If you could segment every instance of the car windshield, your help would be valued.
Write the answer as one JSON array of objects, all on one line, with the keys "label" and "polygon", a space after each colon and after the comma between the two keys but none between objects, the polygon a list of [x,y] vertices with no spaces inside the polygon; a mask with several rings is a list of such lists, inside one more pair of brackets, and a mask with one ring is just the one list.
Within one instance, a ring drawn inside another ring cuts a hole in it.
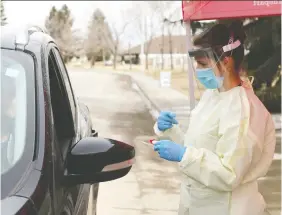
[{"label": "car windshield", "polygon": [[[33,84],[34,84],[33,78],[34,74],[34,62],[31,56],[23,52],[18,51],[1,49],[1,124],[1,175],[9,174],[9,171],[19,163],[25,164],[27,160],[32,160],[32,156],[33,152],[29,152],[34,148],[34,142],[29,142],[30,138],[29,135],[34,136],[34,132],[30,133],[32,128],[28,128],[31,123],[32,126],[34,119],[34,114],[30,112],[34,109],[32,107],[34,104],[34,93],[30,92],[29,88],[34,90]],[[24,171],[22,167],[16,171],[19,172]],[[13,173],[10,177],[16,177]]]}]

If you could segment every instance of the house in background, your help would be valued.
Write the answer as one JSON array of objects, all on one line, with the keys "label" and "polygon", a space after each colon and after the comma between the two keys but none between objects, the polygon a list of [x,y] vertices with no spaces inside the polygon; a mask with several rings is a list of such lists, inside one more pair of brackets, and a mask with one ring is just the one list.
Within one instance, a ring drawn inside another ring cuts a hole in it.
[{"label": "house in background", "polygon": [[187,63],[187,50],[186,43],[187,37],[184,35],[170,35],[172,36],[165,35],[164,38],[161,36],[156,37],[151,40],[146,42],[143,49],[145,53],[141,53],[142,47],[141,49],[141,44],[124,51],[125,52],[121,53],[122,59],[126,64],[130,63],[130,58],[132,64],[137,64],[146,65],[146,54],[148,61],[148,68],[162,69],[162,56],[163,58],[164,69],[168,69],[183,68]]}]

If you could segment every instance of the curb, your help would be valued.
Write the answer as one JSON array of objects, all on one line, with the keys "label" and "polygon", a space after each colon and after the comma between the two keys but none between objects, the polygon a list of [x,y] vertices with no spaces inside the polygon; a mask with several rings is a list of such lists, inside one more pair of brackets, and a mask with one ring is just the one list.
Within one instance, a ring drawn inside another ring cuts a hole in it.
[{"label": "curb", "polygon": [[150,113],[154,120],[156,120],[158,117],[160,113],[160,109],[148,96],[140,86],[136,80],[130,75],[129,75],[131,79],[131,84],[133,89],[136,90],[141,97],[144,101],[146,105],[149,110]]}]

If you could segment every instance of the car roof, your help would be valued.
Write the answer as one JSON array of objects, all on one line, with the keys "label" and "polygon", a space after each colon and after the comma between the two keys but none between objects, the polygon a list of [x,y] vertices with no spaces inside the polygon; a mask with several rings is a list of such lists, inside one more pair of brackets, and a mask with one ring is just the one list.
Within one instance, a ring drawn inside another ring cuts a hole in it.
[{"label": "car roof", "polygon": [[22,27],[23,26],[8,25],[10,24],[3,26],[1,26],[1,48],[9,49],[13,49],[14,50],[18,48],[24,50],[26,45],[28,45],[30,41],[37,41],[39,45],[40,44],[43,45],[41,44],[47,43],[53,41],[53,38],[48,35],[43,29],[37,26],[33,26],[29,25]]},{"label": "car roof", "polygon": [[1,26],[1,48],[14,49],[15,49],[15,45],[16,35],[19,33],[19,29],[18,29],[11,27],[5,26]]}]

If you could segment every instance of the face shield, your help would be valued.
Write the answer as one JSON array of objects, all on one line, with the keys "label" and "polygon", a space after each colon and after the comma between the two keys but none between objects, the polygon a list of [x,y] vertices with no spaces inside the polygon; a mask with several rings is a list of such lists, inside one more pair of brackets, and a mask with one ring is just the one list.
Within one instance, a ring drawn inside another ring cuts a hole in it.
[{"label": "face shield", "polygon": [[223,79],[221,74],[222,74],[219,68],[223,68],[219,65],[220,63],[220,56],[216,56],[218,55],[210,48],[204,48],[200,49],[190,50],[189,53],[190,62],[192,66],[194,74],[198,80],[205,88],[210,89],[216,89],[221,87],[223,83]]},{"label": "face shield", "polygon": [[190,50],[188,51],[189,55],[190,64],[192,65],[193,71],[195,75],[199,81],[205,88],[210,89],[218,89],[222,87],[223,83],[223,73],[228,69],[222,61],[222,58],[226,56],[225,53],[231,51],[232,56],[232,50],[236,48],[241,44],[239,40],[234,43],[229,44],[225,46],[221,46],[210,48],[203,48]]}]

